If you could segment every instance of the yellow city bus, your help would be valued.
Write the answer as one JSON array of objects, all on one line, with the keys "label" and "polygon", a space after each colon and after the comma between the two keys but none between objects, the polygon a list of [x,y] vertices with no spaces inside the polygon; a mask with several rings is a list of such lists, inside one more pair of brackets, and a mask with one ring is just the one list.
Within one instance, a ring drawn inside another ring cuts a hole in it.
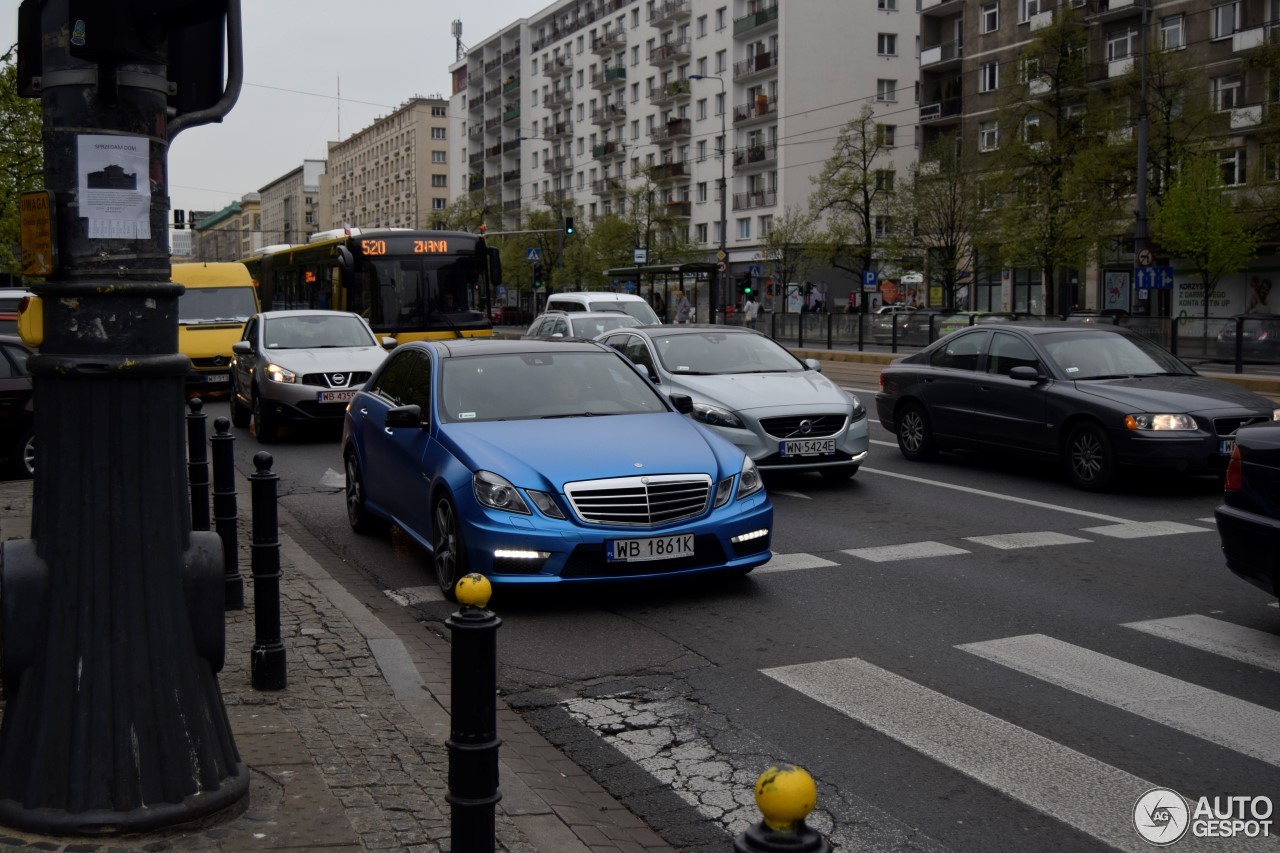
[{"label": "yellow city bus", "polygon": [[493,336],[489,312],[494,287],[501,282],[497,249],[487,248],[482,236],[463,232],[352,228],[318,233],[308,244],[269,246],[244,260],[258,286],[263,310],[322,308],[352,311],[366,318],[376,335],[393,337],[399,342],[437,338]]}]

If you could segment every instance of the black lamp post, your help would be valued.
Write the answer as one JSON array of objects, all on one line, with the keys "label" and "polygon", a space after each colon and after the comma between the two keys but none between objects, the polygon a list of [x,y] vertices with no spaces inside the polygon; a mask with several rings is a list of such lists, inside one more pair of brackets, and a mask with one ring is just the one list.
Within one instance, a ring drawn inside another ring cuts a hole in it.
[{"label": "black lamp post", "polygon": [[726,201],[727,196],[726,173],[727,140],[725,120],[728,104],[724,82],[721,77],[696,74],[688,77],[692,80],[710,79],[719,83],[722,96],[720,115],[721,121],[720,152],[721,175],[719,181],[720,207],[720,235],[718,259],[724,266],[725,272],[720,272],[721,266],[717,267],[716,285],[712,290],[709,306],[709,312],[712,323],[716,322],[719,295],[723,282],[727,280],[728,258],[726,249],[727,233],[727,224]]}]

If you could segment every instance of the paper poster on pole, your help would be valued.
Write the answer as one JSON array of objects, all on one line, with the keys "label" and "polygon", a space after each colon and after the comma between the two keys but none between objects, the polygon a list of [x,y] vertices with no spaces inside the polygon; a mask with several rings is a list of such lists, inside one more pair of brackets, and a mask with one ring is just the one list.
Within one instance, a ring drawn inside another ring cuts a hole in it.
[{"label": "paper poster on pole", "polygon": [[149,144],[146,138],[108,135],[80,135],[78,139],[78,199],[79,215],[88,220],[88,234],[89,238],[146,239],[151,238],[150,221],[150,205]]}]

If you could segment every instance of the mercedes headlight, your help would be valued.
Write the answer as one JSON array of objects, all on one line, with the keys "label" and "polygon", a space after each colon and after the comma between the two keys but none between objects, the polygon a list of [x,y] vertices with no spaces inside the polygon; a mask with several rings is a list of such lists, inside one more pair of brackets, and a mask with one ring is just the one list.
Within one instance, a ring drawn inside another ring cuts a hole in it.
[{"label": "mercedes headlight", "polygon": [[761,475],[754,461],[750,456],[746,456],[739,477],[738,495],[739,499],[755,494],[763,489],[763,483]]},{"label": "mercedes headlight", "polygon": [[545,515],[552,518],[561,519],[565,519],[564,515],[550,494],[540,491],[530,489],[526,489],[527,494],[537,509]]},{"label": "mercedes headlight", "polygon": [[292,384],[298,382],[296,374],[277,364],[273,363],[269,363],[265,369],[266,375],[269,381],[283,383]]},{"label": "mercedes headlight", "polygon": [[730,428],[745,429],[744,425],[737,415],[726,409],[702,403],[695,403],[692,415],[694,419],[702,423],[710,425]]},{"label": "mercedes headlight", "polygon": [[1125,424],[1128,429],[1146,431],[1184,431],[1198,429],[1194,418],[1186,414],[1135,414],[1126,417]]},{"label": "mercedes headlight", "polygon": [[530,515],[531,511],[515,487],[506,479],[494,473],[481,470],[473,474],[473,489],[477,500],[483,505],[495,509],[516,513]]}]

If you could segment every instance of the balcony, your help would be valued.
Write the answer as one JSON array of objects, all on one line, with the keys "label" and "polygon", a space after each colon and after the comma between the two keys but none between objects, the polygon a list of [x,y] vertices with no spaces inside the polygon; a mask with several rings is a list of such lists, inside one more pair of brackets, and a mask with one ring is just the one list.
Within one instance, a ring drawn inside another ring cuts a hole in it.
[{"label": "balcony", "polygon": [[592,187],[593,193],[599,196],[620,194],[626,191],[626,184],[624,179],[616,177],[607,177],[593,182]]},{"label": "balcony", "polygon": [[733,120],[735,125],[770,119],[776,116],[778,108],[778,99],[771,99],[766,95],[761,94],[751,103],[735,106]]},{"label": "balcony", "polygon": [[1132,56],[1126,56],[1107,61],[1107,78],[1112,79],[1126,75],[1134,68],[1134,60]]},{"label": "balcony", "polygon": [[1265,40],[1265,32],[1263,27],[1257,27],[1236,32],[1232,35],[1232,53],[1239,53],[1251,50],[1262,45]]},{"label": "balcony", "polygon": [[1141,15],[1142,9],[1142,4],[1133,0],[1088,0],[1084,8],[1085,16],[1091,22],[1104,22],[1131,16]]},{"label": "balcony", "polygon": [[775,24],[778,18],[779,12],[777,0],[767,5],[760,3],[750,4],[758,7],[753,12],[734,20],[734,38],[738,37],[744,34],[765,26]]},{"label": "balcony", "polygon": [[495,86],[485,91],[484,96],[484,101],[487,102],[495,100],[501,97],[502,91],[501,86]]},{"label": "balcony", "polygon": [[681,20],[687,20],[691,15],[691,7],[690,0],[665,0],[656,6],[647,20],[651,26],[658,27]]},{"label": "balcony", "polygon": [[494,158],[500,156],[502,152],[502,148],[501,144],[496,144],[485,148],[485,159]]},{"label": "balcony", "polygon": [[955,97],[921,105],[920,110],[920,122],[936,125],[951,124],[959,122],[962,112],[962,98]]},{"label": "balcony", "polygon": [[597,55],[605,55],[624,49],[626,42],[626,33],[622,30],[612,30],[592,40],[591,47],[592,52]]},{"label": "balcony", "polygon": [[572,72],[573,68],[573,63],[571,57],[565,56],[556,56],[543,65],[543,71],[544,75],[553,79]]},{"label": "balcony", "polygon": [[757,168],[764,168],[776,164],[776,143],[749,145],[746,149],[733,152],[733,163],[735,170],[745,171]]},{"label": "balcony", "polygon": [[502,152],[505,154],[510,154],[514,152],[518,153],[522,139],[513,139],[502,142]]},{"label": "balcony", "polygon": [[691,85],[689,80],[683,79],[669,82],[664,86],[656,87],[654,91],[649,93],[649,104],[656,106],[661,106],[687,99],[691,93]]},{"label": "balcony", "polygon": [[509,214],[519,213],[521,206],[521,199],[514,199],[512,200],[504,201],[503,208],[504,213]]},{"label": "balcony", "polygon": [[612,157],[615,153],[619,153],[623,146],[615,141],[609,141],[594,146],[592,152],[593,158],[598,159],[603,159],[608,157]]},{"label": "balcony", "polygon": [[519,182],[521,178],[521,169],[519,167],[504,172],[502,178],[504,184],[507,183]]},{"label": "balcony", "polygon": [[469,165],[474,166],[478,165],[484,161],[484,155],[482,151],[477,151],[477,152],[470,154],[468,159]]},{"label": "balcony", "polygon": [[590,80],[590,84],[593,89],[600,90],[608,89],[620,84],[625,83],[626,75],[626,69],[622,67],[617,67],[613,68],[606,68],[601,72],[592,74]]},{"label": "balcony", "polygon": [[564,121],[548,127],[545,133],[546,138],[551,140],[569,138],[573,137],[573,123],[570,121]]},{"label": "balcony", "polygon": [[502,52],[502,65],[510,65],[518,62],[521,55],[521,47],[517,44],[513,49]]},{"label": "balcony", "polygon": [[504,124],[520,119],[521,109],[519,106],[515,106],[503,113],[501,120]]},{"label": "balcony", "polygon": [[918,10],[922,16],[944,18],[956,14],[962,13],[964,8],[964,0],[917,0]]},{"label": "balcony", "polygon": [[521,82],[519,78],[508,80],[508,81],[502,85],[501,90],[502,94],[506,95],[515,92],[519,90]]},{"label": "balcony", "polygon": [[501,64],[501,56],[499,55],[484,63],[484,70],[486,74],[490,73],[498,69]]},{"label": "balcony", "polygon": [[573,105],[573,93],[571,87],[566,86],[553,88],[544,102],[544,106],[552,108],[556,107]]},{"label": "balcony", "polygon": [[954,66],[958,67],[963,56],[963,46],[959,39],[923,49],[920,55],[920,69],[941,70]]},{"label": "balcony", "polygon": [[775,70],[780,62],[777,51],[758,53],[751,57],[734,63],[733,76],[735,81],[740,81],[761,73]]},{"label": "balcony", "polygon": [[475,192],[484,189],[484,178],[483,174],[474,174],[470,176],[468,183],[468,192]]},{"label": "balcony", "polygon": [[663,44],[648,53],[648,60],[650,64],[659,67],[690,58],[691,54],[691,45],[688,37]]},{"label": "balcony", "polygon": [[672,180],[681,180],[686,181],[690,179],[690,171],[687,163],[683,162],[668,162],[651,167],[650,176],[654,181],[661,182]]},{"label": "balcony", "polygon": [[486,188],[494,188],[499,187],[502,181],[500,176],[495,175],[495,176],[485,178],[484,184]]},{"label": "balcony", "polygon": [[482,124],[478,123],[468,128],[468,139],[480,139],[484,133],[484,128]]},{"label": "balcony", "polygon": [[757,192],[735,193],[732,198],[732,206],[734,210],[741,210],[765,207],[772,207],[776,205],[776,191],[761,191]]},{"label": "balcony", "polygon": [[656,128],[649,133],[650,140],[655,143],[661,143],[691,136],[691,118],[682,119],[669,119],[665,126]]},{"label": "balcony", "polygon": [[601,106],[594,109],[591,114],[591,119],[592,123],[599,126],[624,121],[626,118],[626,110],[624,105],[616,104],[612,104],[605,106]]},{"label": "balcony", "polygon": [[496,116],[485,120],[485,131],[488,133],[500,130],[501,119]]},{"label": "balcony", "polygon": [[543,170],[550,172],[559,172],[573,169],[572,156],[563,155],[558,157],[548,158],[543,161]]},{"label": "balcony", "polygon": [[1255,106],[1234,108],[1230,110],[1230,129],[1237,130],[1253,127],[1261,124],[1263,108],[1260,104]]},{"label": "balcony", "polygon": [[676,218],[682,218],[686,219],[691,217],[692,204],[691,200],[684,199],[669,201],[666,205],[667,215]]}]

